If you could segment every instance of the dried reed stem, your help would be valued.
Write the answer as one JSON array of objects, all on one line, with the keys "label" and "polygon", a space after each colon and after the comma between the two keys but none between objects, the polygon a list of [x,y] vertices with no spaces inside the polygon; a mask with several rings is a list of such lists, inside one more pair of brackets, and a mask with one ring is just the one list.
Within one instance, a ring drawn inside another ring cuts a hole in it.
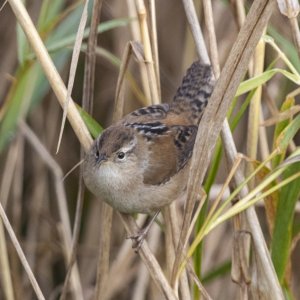
[{"label": "dried reed stem", "polygon": [[[264,278],[267,283],[269,288],[268,290],[270,299],[282,300],[284,297],[274,269],[266,243],[260,226],[257,217],[254,207],[249,207],[245,212],[247,221],[252,237],[255,249],[257,259],[261,265],[261,269],[264,270]],[[226,157],[230,164],[233,164],[237,153],[235,145],[233,140],[229,126],[227,122],[223,124],[223,128],[221,133],[225,151],[226,151]],[[244,181],[244,177],[240,169],[238,169],[234,177],[235,185],[238,186]],[[246,186],[240,191],[239,196],[244,198],[249,192]]]},{"label": "dried reed stem", "polygon": [[300,34],[298,21],[297,17],[291,17],[293,18],[289,18],[290,24],[292,31],[294,42],[296,46],[298,52],[298,56],[300,56]]},{"label": "dried reed stem", "polygon": [[[139,67],[141,80],[143,88],[143,91],[147,100],[147,105],[151,105],[151,94],[149,84],[149,82],[147,78],[148,77],[146,67],[144,63],[138,63]],[[138,20],[134,20],[130,23],[131,33],[134,41],[136,41],[141,42],[141,38],[140,29],[139,25]],[[130,18],[134,19],[138,19],[137,14],[136,7],[134,1],[136,0],[127,0],[128,13]]]},{"label": "dried reed stem", "polygon": [[156,19],[156,15],[155,0],[147,0],[149,4],[150,25],[150,37],[152,49],[154,65],[156,78],[159,99],[161,99],[161,92],[160,79],[159,64],[158,45],[157,32]]},{"label": "dried reed stem", "polygon": [[13,290],[14,292],[12,281],[8,256],[7,246],[6,241],[4,229],[2,220],[0,220],[0,261],[1,279],[4,292],[3,292],[6,299],[9,300],[13,300],[15,299]]},{"label": "dried reed stem", "polygon": [[96,286],[94,299],[96,300],[98,299],[100,300],[107,289],[107,285],[108,281],[107,282],[109,271],[109,259],[110,253],[111,231],[113,214],[113,210],[111,206],[102,201],[101,214],[101,222],[100,227],[101,229],[99,247],[99,254],[97,268]]},{"label": "dried reed stem", "polygon": [[[30,17],[21,0],[8,0],[9,3],[18,21],[25,33],[32,48],[42,67],[45,74],[48,79],[51,86],[61,106],[64,107],[67,95],[67,90],[49,55],[33,23]],[[76,135],[86,151],[90,148],[92,141],[91,137],[73,101],[71,99],[69,106],[67,116]]]},{"label": "dried reed stem", "polygon": [[38,299],[41,300],[45,300],[45,298],[39,286],[33,273],[22,249],[17,238],[11,225],[8,219],[1,203],[0,201],[0,216],[5,227],[7,231],[16,250],[22,264],[27,274],[29,279]]},{"label": "dried reed stem", "polygon": [[[256,90],[250,103],[249,108],[249,112],[247,132],[246,155],[252,159],[256,159],[257,157],[258,142],[260,122],[261,104],[262,87],[260,85]],[[262,38],[257,45],[254,54],[254,70],[250,73],[254,76],[258,75],[262,73],[264,68],[264,64],[265,44]],[[252,170],[250,163],[248,166],[247,172],[248,176]],[[250,181],[250,187],[254,185],[252,180],[252,185]]]},{"label": "dried reed stem", "polygon": [[[280,299],[282,297],[282,293],[269,255],[261,229],[258,222],[256,214],[254,208],[251,207],[246,213],[246,218],[254,238],[254,243],[255,249],[260,261],[268,271],[265,275],[269,286],[274,292],[276,299]],[[226,154],[229,159],[229,164],[232,166],[237,156],[237,152],[235,146],[229,126],[226,120],[223,125],[222,134],[222,138]],[[240,169],[235,176],[235,181],[237,186],[245,179]],[[240,194],[241,197],[245,196],[248,192],[246,186],[244,190],[245,194]],[[243,15],[241,11],[239,15]]]},{"label": "dried reed stem", "polygon": [[[139,250],[139,254],[146,266],[153,280],[167,300],[171,299],[175,300],[177,298],[161,269],[157,261],[154,256],[150,250],[146,241],[144,241]],[[134,235],[139,229],[131,216],[124,214],[119,214],[127,232],[129,236]]]},{"label": "dried reed stem", "polygon": [[57,152],[59,151],[60,145],[62,138],[64,128],[67,115],[72,92],[78,63],[84,32],[88,16],[88,10],[89,0],[86,0],[83,9],[80,21],[76,35],[75,43],[73,49],[70,67],[70,69],[67,88],[67,93],[63,108],[63,114],[60,132],[59,135],[58,143],[57,148]]},{"label": "dried reed stem", "polygon": [[210,60],[206,49],[204,39],[200,28],[201,27],[195,24],[198,24],[198,20],[193,1],[191,0],[182,0],[186,15],[188,23],[189,23],[191,31],[195,41],[198,41],[194,44],[196,44],[197,53],[198,53],[200,59],[205,63],[209,64]]},{"label": "dried reed stem", "polygon": [[[209,163],[210,157],[223,123],[225,119],[228,108],[240,81],[246,70],[249,60],[260,37],[271,15],[274,4],[273,0],[269,1],[263,0],[256,0],[252,5],[245,22],[232,49],[206,109],[205,110],[199,126],[192,159],[191,167],[191,171],[188,184],[188,194],[187,198],[186,211],[188,211],[195,201],[198,191],[198,187],[202,182]],[[175,282],[177,270],[180,262],[176,262],[174,268],[172,286]],[[185,219],[184,224],[188,225],[191,215],[184,215]],[[183,233],[187,232],[187,228],[183,228],[181,233],[182,241],[184,237]],[[181,261],[181,252],[177,251],[177,257]]]},{"label": "dried reed stem", "polygon": [[149,35],[149,31],[147,23],[147,13],[144,2],[143,0],[135,0],[138,17],[140,26],[141,37],[142,43],[144,47],[145,63],[147,70],[151,96],[151,102],[154,104],[158,104],[160,103],[160,99],[157,79],[156,74],[154,67],[154,62],[152,52],[151,44]]}]

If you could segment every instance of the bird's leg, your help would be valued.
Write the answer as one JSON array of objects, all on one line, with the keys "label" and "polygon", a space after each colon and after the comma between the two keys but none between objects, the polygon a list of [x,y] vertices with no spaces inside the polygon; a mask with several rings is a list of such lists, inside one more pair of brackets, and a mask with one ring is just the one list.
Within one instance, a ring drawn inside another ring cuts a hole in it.
[{"label": "bird's leg", "polygon": [[136,254],[139,250],[150,229],[153,223],[160,212],[160,210],[158,210],[151,218],[149,222],[145,227],[141,229],[136,233],[126,238],[133,240],[132,241],[132,248],[135,250]]}]

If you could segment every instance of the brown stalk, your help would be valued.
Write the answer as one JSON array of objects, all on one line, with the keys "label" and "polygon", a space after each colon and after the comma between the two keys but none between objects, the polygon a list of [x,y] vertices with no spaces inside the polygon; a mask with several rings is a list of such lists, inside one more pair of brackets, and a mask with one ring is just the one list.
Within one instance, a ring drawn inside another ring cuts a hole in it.
[{"label": "brown stalk", "polygon": [[147,13],[144,2],[143,0],[135,0],[138,17],[140,26],[141,38],[144,49],[145,63],[147,71],[149,83],[150,87],[151,99],[152,104],[156,104],[160,103],[160,99],[156,74],[155,72],[153,56],[151,46],[148,27],[147,22]]},{"label": "brown stalk", "polygon": [[[150,277],[149,273],[146,268],[145,264],[141,261],[140,261],[138,269],[136,273],[136,280],[131,299],[134,300],[146,299],[147,291],[148,291],[148,287],[150,283],[149,277]],[[159,226],[153,226],[150,231],[148,236],[148,240],[149,248],[153,251],[151,252],[156,253],[158,249],[159,251],[160,245],[161,230]]]},{"label": "brown stalk", "polygon": [[[15,170],[19,149],[19,139],[17,138],[10,146],[6,160],[2,176],[0,193],[0,197],[4,210],[6,207],[7,201],[12,183],[13,175]],[[2,273],[1,280],[5,297],[9,300],[15,300],[11,272],[10,265],[8,257],[8,252],[5,234],[3,224],[1,219],[0,221],[0,269],[3,270]]]},{"label": "brown stalk", "polygon": [[[174,299],[172,300],[178,299],[175,294],[167,280],[154,256],[150,250],[146,241],[144,241],[140,248],[138,253],[145,264],[153,280],[156,284],[166,299]],[[124,214],[119,214],[127,232],[129,236],[134,235],[139,229],[131,216]]]},{"label": "brown stalk", "polygon": [[[131,33],[134,41],[140,42],[141,44],[141,39],[140,28],[139,26],[137,12],[134,0],[127,0],[128,13],[130,18],[135,19],[137,19],[130,22]],[[146,67],[144,63],[143,61],[143,63],[139,63],[139,67],[141,80],[143,88],[143,91],[145,95],[147,105],[151,105],[151,96],[149,82],[147,78],[148,77]]]},{"label": "brown stalk", "polygon": [[[93,6],[90,30],[87,46],[86,55],[84,78],[83,96],[82,105],[83,109],[92,115],[93,102],[93,98],[95,65],[97,40],[97,28],[99,21],[99,17],[102,1],[94,1]],[[82,164],[81,166],[79,179],[75,218],[74,223],[71,256],[68,269],[60,299],[61,300],[65,299],[72,268],[76,260],[77,248],[79,237],[84,195],[84,189],[85,191],[82,175]],[[83,20],[84,13],[86,14],[84,21],[84,25],[79,27],[78,32],[85,27],[87,16],[86,9],[87,11],[88,0],[85,5],[84,12],[82,18]],[[77,34],[80,38],[79,42],[75,42],[74,51],[75,53],[75,47],[80,50],[82,39],[82,34]],[[75,68],[73,72],[70,71],[71,83],[73,84],[75,76]],[[85,150],[81,149],[80,159],[83,160]],[[68,83],[68,98],[71,93]],[[79,54],[78,54],[76,64],[77,65]],[[72,71],[72,64],[71,69]]]},{"label": "brown stalk", "polygon": [[[211,98],[201,120],[198,131],[193,154],[189,179],[187,196],[186,211],[184,218],[183,226],[180,240],[184,240],[188,229],[191,216],[191,212],[197,196],[199,187],[203,181],[210,160],[210,156],[215,145],[218,136],[220,132],[228,110],[230,102],[233,98],[237,88],[247,68],[249,60],[270,17],[274,6],[273,0],[256,0],[252,5],[245,22],[230,53],[220,77],[217,83]],[[172,285],[176,284],[175,283],[177,271],[182,259],[182,247],[179,243],[177,250],[177,260],[174,265]]]},{"label": "brown stalk", "polygon": [[194,44],[196,44],[197,54],[198,52],[199,57],[202,61],[203,62],[209,64],[210,60],[206,49],[204,39],[200,28],[197,24],[198,24],[198,20],[193,1],[191,0],[182,0],[185,11],[186,16],[193,36],[195,41],[198,41]]},{"label": "brown stalk", "polygon": [[[63,175],[62,171],[60,167],[52,157],[44,146],[39,140],[26,123],[22,122],[21,123],[20,129],[22,133],[51,171],[53,173],[55,189],[61,222],[60,232],[63,243],[63,248],[66,264],[68,265],[71,260],[71,252],[72,238],[70,222],[68,213],[66,197],[62,179]],[[71,274],[72,291],[75,298],[82,298],[83,296],[79,273],[77,264],[72,271]]]},{"label": "brown stalk", "polygon": [[[168,209],[169,209],[170,218],[172,234],[171,236],[173,239],[172,243],[173,247],[174,257],[175,258],[175,253],[176,247],[180,242],[179,237],[180,239],[180,228],[179,223],[180,225],[181,219],[179,222],[179,220],[176,207],[176,203],[173,202]],[[179,292],[181,296],[182,299],[192,299],[189,285],[188,278],[186,270],[184,270],[180,279],[179,284]],[[175,259],[174,259],[172,263],[173,266],[175,260]],[[171,271],[172,273],[172,268]]]},{"label": "brown stalk", "polygon": [[100,22],[100,16],[103,0],[95,0],[93,3],[92,15],[91,20],[90,31],[87,44],[87,49],[85,55],[84,83],[83,94],[83,107],[87,112],[91,113],[93,110],[94,87],[95,75],[96,53],[97,41],[97,27]]},{"label": "brown stalk", "polygon": [[293,37],[294,43],[296,46],[298,52],[298,56],[300,56],[300,32],[299,28],[298,21],[297,17],[293,17],[289,19],[291,28],[292,30]]},{"label": "brown stalk", "polygon": [[157,34],[156,17],[156,12],[155,1],[153,0],[147,0],[147,1],[149,5],[150,27],[150,38],[152,49],[154,65],[156,78],[159,99],[161,99],[160,75],[159,69],[159,65],[158,44]]},{"label": "brown stalk", "polygon": [[3,223],[8,233],[15,248],[17,252],[21,262],[27,274],[29,279],[38,299],[41,300],[45,300],[45,298],[39,286],[27,260],[15,234],[13,229],[7,217],[3,208],[2,204],[0,202],[0,215]]}]

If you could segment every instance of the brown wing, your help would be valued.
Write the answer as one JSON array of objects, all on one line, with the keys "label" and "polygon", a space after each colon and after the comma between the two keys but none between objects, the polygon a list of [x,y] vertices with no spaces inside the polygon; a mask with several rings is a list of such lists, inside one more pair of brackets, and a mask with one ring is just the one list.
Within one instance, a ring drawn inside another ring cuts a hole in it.
[{"label": "brown wing", "polygon": [[121,121],[124,125],[133,128],[147,140],[147,149],[148,153],[147,157],[148,161],[144,173],[144,184],[158,185],[166,182],[180,170],[184,167],[191,156],[196,135],[197,127],[191,124],[185,117],[170,110],[170,106],[166,103],[161,105],[155,105],[139,109],[128,115]]},{"label": "brown wing", "polygon": [[194,144],[197,131],[197,126],[192,126],[174,125],[168,128],[170,129],[165,134],[159,135],[150,142],[150,148],[148,166],[145,170],[144,175],[144,183],[147,184],[158,185],[166,182],[186,165],[192,154]]},{"label": "brown wing", "polygon": [[153,105],[146,107],[140,108],[134,111],[127,115],[122,119],[122,123],[131,123],[133,122],[137,123],[142,122],[149,122],[161,120],[166,118],[170,108],[169,104],[165,103],[164,104],[154,105]]}]

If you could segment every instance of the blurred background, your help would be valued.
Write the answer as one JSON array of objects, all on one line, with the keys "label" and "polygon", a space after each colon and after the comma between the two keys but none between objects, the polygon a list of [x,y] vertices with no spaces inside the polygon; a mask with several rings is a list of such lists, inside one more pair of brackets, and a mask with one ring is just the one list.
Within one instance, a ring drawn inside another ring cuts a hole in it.
[{"label": "blurred background", "polygon": [[[63,222],[61,218],[61,205],[66,201],[70,224],[73,229],[78,189],[79,169],[74,170],[62,183],[60,174],[65,174],[80,161],[80,145],[67,121],[60,149],[56,155],[56,150],[62,117],[62,111],[20,28],[16,24],[16,19],[8,3],[0,11],[0,146],[1,202],[46,299],[59,299],[67,271],[68,264],[66,259]],[[137,18],[130,18],[133,1],[111,1],[103,1],[100,20],[102,25],[115,20],[110,28],[98,35],[98,50],[96,59],[93,116],[103,128],[111,125],[115,94],[121,60],[127,43],[134,40]],[[156,21],[158,42],[159,68],[162,102],[170,102],[187,68],[197,57],[193,40],[189,30],[182,2],[178,0],[168,1],[156,1]],[[47,47],[62,77],[67,85],[73,44],[82,11],[82,1],[39,1],[27,0],[26,7]],[[131,241],[125,240],[126,234],[116,214],[113,219],[110,258],[109,284],[102,299],[163,299],[152,281],[146,285],[142,294],[137,293],[140,276],[148,276],[139,258],[131,249]],[[202,282],[213,299],[239,299],[239,288],[231,279],[230,272],[233,235],[232,222],[226,222],[210,233],[205,240],[202,256]],[[92,299],[97,279],[97,263],[99,252],[101,202],[86,191],[84,199],[77,256],[77,277],[70,280],[74,283],[80,278],[80,292],[84,299]],[[240,29],[237,17],[235,1],[213,0],[212,5],[220,65],[223,66]],[[13,299],[35,299],[35,295],[9,237],[2,227],[0,246],[4,258],[6,247],[13,288]],[[297,50],[294,46],[288,19],[283,17],[277,9],[271,20],[268,31],[298,71],[300,66]],[[296,85],[281,75],[277,75],[263,88],[262,105],[265,120],[271,117],[269,102],[279,109],[288,93],[296,89]],[[125,103],[125,114],[146,104],[139,64],[132,58],[129,67],[132,78],[126,82]],[[300,266],[299,247],[295,242],[288,274],[294,299],[300,299]],[[79,60],[72,97],[79,105],[82,100],[86,37]],[[238,151],[246,152],[247,112],[239,122],[234,134]],[[153,248],[162,266],[165,259],[163,231],[155,224]],[[223,183],[229,171],[223,161],[209,196],[213,200],[219,188],[219,184]],[[270,238],[264,207],[259,203],[257,211],[268,242]],[[3,259],[0,271],[0,299],[8,299],[7,295]],[[48,152],[50,158],[43,158],[28,139],[30,133],[35,135],[39,144],[43,145],[42,153]],[[200,1],[195,1],[200,23],[207,41],[207,34],[204,23],[203,8]],[[278,55],[267,45],[265,59],[266,69]],[[269,146],[272,147],[274,125],[266,128]],[[237,102],[234,111],[238,111],[246,97],[242,96]],[[66,294],[68,299],[80,299],[70,292]],[[252,4],[250,0],[244,4],[246,12]],[[178,200],[179,211],[183,209],[183,203]],[[295,222],[299,222],[299,215],[296,209]],[[283,62],[277,61],[277,67],[283,67]],[[297,134],[295,144],[300,142]]]}]

